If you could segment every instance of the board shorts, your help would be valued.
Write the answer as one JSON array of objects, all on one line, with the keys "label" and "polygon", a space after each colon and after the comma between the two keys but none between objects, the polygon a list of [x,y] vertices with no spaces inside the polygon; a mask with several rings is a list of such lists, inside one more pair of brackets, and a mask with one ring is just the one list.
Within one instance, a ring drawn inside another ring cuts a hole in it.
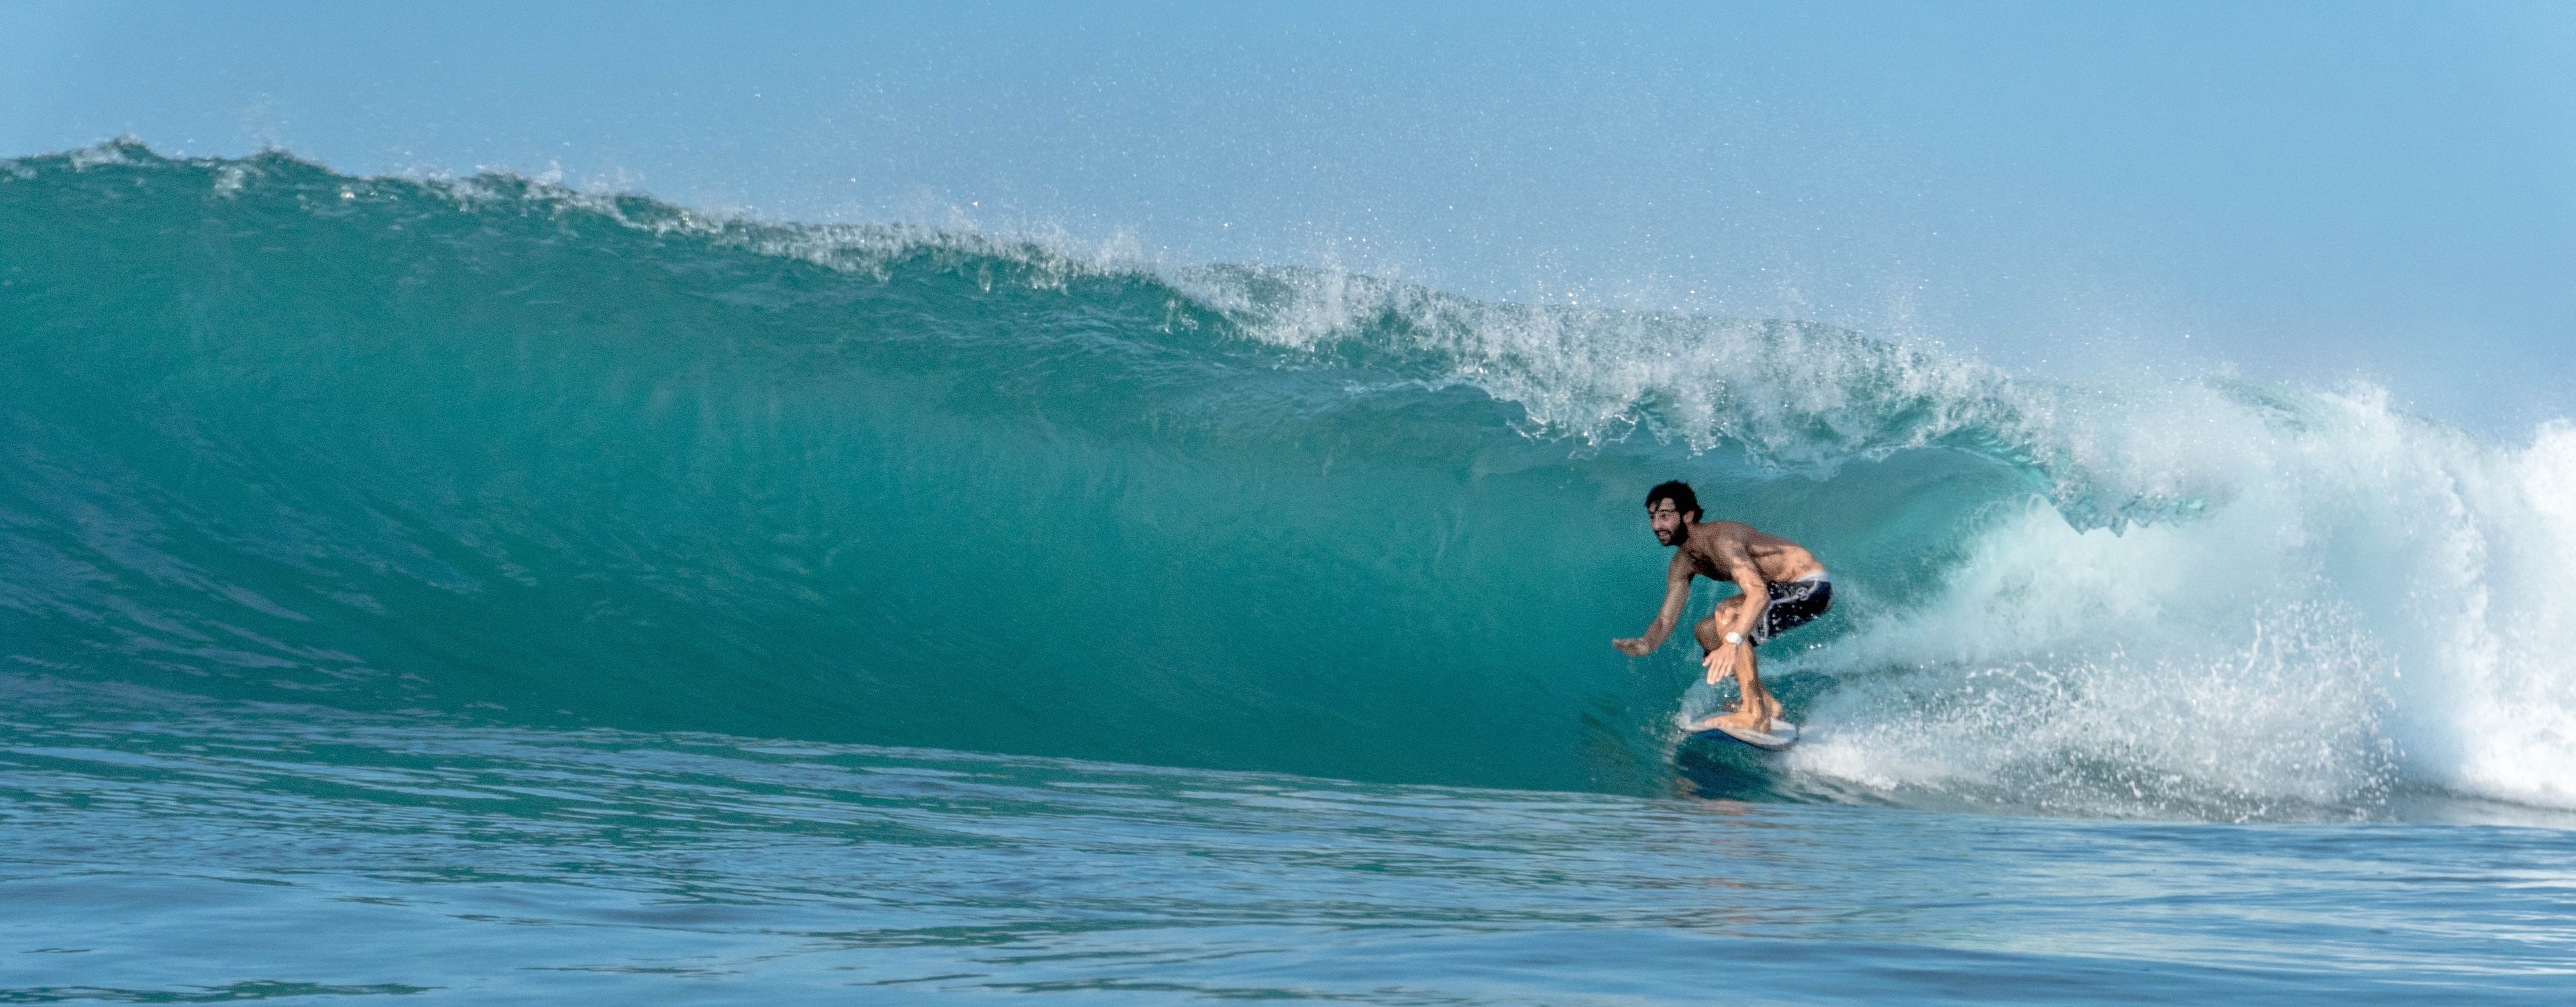
[{"label": "board shorts", "polygon": [[1820,571],[1795,581],[1766,583],[1766,603],[1763,613],[1755,621],[1747,639],[1755,647],[1767,642],[1778,634],[1805,624],[1823,614],[1831,607],[1832,585],[1829,573]]},{"label": "board shorts", "polygon": [[1780,633],[1812,621],[1830,608],[1832,597],[1832,584],[1829,574],[1821,571],[1795,581],[1766,583],[1767,602],[1763,614],[1755,623],[1748,641],[1758,646]]}]

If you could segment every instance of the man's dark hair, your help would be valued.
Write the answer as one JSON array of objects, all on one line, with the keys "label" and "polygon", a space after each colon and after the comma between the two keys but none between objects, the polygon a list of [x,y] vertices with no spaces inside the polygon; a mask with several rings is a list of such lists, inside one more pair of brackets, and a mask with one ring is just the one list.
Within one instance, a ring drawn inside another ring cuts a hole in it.
[{"label": "man's dark hair", "polygon": [[1679,481],[1668,481],[1655,486],[1649,491],[1645,505],[1647,509],[1653,510],[1659,500],[1670,499],[1674,502],[1676,510],[1685,515],[1703,513],[1693,490],[1687,483]]}]

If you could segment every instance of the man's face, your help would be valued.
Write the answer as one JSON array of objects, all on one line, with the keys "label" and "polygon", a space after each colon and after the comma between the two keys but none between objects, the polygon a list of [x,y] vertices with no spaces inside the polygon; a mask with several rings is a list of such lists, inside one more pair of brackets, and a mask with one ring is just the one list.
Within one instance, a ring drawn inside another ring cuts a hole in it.
[{"label": "man's face", "polygon": [[1651,526],[1660,544],[1670,546],[1680,543],[1685,535],[1682,513],[1670,498],[1657,500],[1648,510]]}]

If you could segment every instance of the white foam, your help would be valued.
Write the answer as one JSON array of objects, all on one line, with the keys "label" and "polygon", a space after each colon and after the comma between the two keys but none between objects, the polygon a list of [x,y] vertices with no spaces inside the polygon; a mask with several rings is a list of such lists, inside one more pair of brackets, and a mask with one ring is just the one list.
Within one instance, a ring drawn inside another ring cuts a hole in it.
[{"label": "white foam", "polygon": [[1360,337],[1373,328],[1402,343],[1396,349],[1437,357],[1453,379],[1525,408],[1531,434],[1572,437],[1595,446],[1639,430],[1703,451],[1731,443],[1767,463],[1815,468],[1919,445],[1970,428],[2004,431],[2018,429],[2012,381],[1996,369],[1919,346],[1875,340],[1832,327],[1786,322],[1476,301],[1409,283],[1323,270],[1227,267],[1170,272],[1168,282],[1238,323],[1250,337],[1289,348],[1317,348]]},{"label": "white foam", "polygon": [[2127,478],[2191,487],[2211,501],[2198,516],[2149,526],[2080,530],[2038,503],[2005,514],[1981,534],[1934,602],[1910,612],[1865,614],[1861,630],[1815,656],[1810,666],[1846,669],[1847,685],[1815,712],[1794,766],[1874,786],[1944,788],[2074,810],[2268,816],[2279,802],[2355,810],[2414,783],[2497,799],[2575,807],[2576,800],[2576,500],[2576,427],[2546,425],[2527,448],[2500,447],[2392,410],[2378,391],[2275,395],[2258,405],[2176,393],[2148,406],[2105,406],[2099,440],[2076,447]]}]

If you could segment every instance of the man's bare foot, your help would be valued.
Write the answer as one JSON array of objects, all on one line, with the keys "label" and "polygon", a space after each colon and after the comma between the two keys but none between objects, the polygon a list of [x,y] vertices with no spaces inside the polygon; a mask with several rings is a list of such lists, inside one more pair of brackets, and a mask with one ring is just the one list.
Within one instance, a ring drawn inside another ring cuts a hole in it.
[{"label": "man's bare foot", "polygon": [[1734,731],[1762,733],[1767,732],[1771,718],[1740,712],[1725,713],[1696,720],[1685,719],[1683,725],[1688,733],[1699,733],[1723,728]]}]

